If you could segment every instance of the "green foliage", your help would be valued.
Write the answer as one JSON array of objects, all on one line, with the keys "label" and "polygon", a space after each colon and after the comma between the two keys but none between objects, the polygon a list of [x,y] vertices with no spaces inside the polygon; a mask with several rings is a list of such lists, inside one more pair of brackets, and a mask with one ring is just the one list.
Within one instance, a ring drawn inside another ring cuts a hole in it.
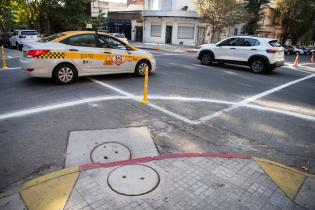
[{"label": "green foliage", "polygon": [[197,9],[200,15],[204,22],[208,23],[212,30],[211,43],[213,40],[214,34],[218,32],[224,28],[231,26],[235,24],[241,23],[247,19],[248,15],[246,11],[242,2],[237,0],[199,0],[197,3]]},{"label": "green foliage", "polygon": [[284,31],[284,35],[282,40],[283,44],[288,38],[291,39],[293,44],[296,44],[298,40],[304,36],[309,37],[313,36],[306,33],[313,33],[308,31],[314,27],[315,19],[315,4],[314,0],[276,0],[277,9],[281,15],[281,20]]},{"label": "green foliage", "polygon": [[271,1],[269,0],[246,0],[245,3],[245,8],[250,15],[244,27],[243,28],[243,32],[252,35],[254,35],[257,29],[259,29],[260,26],[258,24],[262,17],[261,12],[260,12],[263,5],[268,3]]},{"label": "green foliage", "polygon": [[3,30],[18,29],[16,28],[23,29],[21,28],[35,29],[39,30],[43,34],[50,34],[62,31],[73,30],[79,30],[85,28],[85,24],[90,21],[90,8],[91,0],[0,0],[0,23]]}]

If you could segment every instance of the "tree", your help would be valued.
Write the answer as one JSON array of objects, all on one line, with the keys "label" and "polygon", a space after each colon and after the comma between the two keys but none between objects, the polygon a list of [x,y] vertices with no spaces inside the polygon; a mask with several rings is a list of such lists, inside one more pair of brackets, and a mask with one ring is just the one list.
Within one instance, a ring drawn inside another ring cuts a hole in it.
[{"label": "tree", "polygon": [[246,11],[242,2],[237,0],[199,0],[197,4],[197,9],[201,17],[204,22],[208,23],[211,29],[211,42],[213,42],[214,34],[220,31],[224,28],[243,22],[246,18],[248,13]]},{"label": "tree", "polygon": [[270,2],[270,0],[246,0],[245,3],[245,8],[250,15],[248,20],[243,28],[243,32],[248,33],[246,34],[254,35],[257,29],[259,29],[260,25],[259,27],[258,23],[261,19],[262,18],[261,11],[262,6]]},{"label": "tree", "polygon": [[312,0],[276,0],[277,9],[280,13],[281,17],[281,21],[283,29],[283,33],[282,42],[283,44],[289,37],[292,41],[292,44],[296,44],[298,40],[309,32],[312,27],[314,23],[315,13],[315,2]]}]

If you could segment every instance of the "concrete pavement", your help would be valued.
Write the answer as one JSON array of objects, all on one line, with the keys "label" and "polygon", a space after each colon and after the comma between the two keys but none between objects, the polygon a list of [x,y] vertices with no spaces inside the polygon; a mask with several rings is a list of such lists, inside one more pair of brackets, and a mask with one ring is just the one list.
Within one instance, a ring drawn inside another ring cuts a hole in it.
[{"label": "concrete pavement", "polygon": [[1,196],[0,203],[0,210],[21,210],[25,209],[34,210],[41,210],[114,209],[239,209],[311,209],[315,208],[314,198],[315,194],[315,176],[303,173],[296,170],[268,160],[240,155],[216,154],[187,153],[185,154],[175,154],[141,158],[116,162],[84,164],[78,167],[69,168],[58,171],[25,183],[18,192]]}]

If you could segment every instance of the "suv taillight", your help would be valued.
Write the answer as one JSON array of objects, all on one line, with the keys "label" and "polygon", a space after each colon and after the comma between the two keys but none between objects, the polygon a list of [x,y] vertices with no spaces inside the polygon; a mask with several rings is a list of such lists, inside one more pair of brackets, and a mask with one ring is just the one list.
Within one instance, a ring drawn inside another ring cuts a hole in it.
[{"label": "suv taillight", "polygon": [[26,38],[26,36],[24,35],[19,35],[19,38]]},{"label": "suv taillight", "polygon": [[276,54],[274,53],[280,52],[278,50],[274,49],[267,49],[267,51],[266,49],[267,53]]},{"label": "suv taillight", "polygon": [[27,57],[31,57],[29,58],[34,57],[38,57],[46,54],[51,51],[49,50],[30,50],[29,52],[28,50]]}]

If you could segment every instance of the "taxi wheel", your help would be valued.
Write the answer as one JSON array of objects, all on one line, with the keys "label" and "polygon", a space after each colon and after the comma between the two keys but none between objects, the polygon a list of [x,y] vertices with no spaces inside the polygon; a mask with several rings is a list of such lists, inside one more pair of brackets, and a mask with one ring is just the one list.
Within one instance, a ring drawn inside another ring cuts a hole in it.
[{"label": "taxi wheel", "polygon": [[65,84],[69,84],[73,82],[77,79],[78,75],[76,68],[73,65],[69,64],[68,64],[64,63],[66,64],[61,64],[56,67],[53,72],[53,78],[57,83],[67,85]]},{"label": "taxi wheel", "polygon": [[145,70],[147,65],[149,68],[149,73],[151,70],[151,66],[149,62],[144,60],[145,61],[141,61],[137,63],[135,70],[135,74],[139,76],[144,76],[145,74]]}]

